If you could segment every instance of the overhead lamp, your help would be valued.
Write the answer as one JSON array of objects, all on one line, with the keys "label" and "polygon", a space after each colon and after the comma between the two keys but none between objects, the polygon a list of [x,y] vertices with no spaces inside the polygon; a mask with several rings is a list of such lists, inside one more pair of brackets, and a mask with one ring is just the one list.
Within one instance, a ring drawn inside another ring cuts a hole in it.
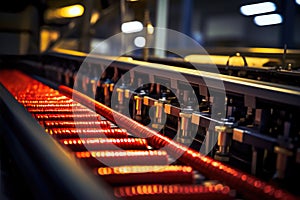
[{"label": "overhead lamp", "polygon": [[126,22],[121,25],[121,31],[124,33],[130,33],[139,32],[143,30],[143,24],[139,21],[129,21],[131,22]]},{"label": "overhead lamp", "polygon": [[90,21],[91,24],[95,24],[99,19],[100,17],[100,13],[96,11],[94,12],[93,12],[91,16]]},{"label": "overhead lamp", "polygon": [[245,5],[240,7],[240,12],[244,15],[248,16],[260,14],[265,13],[272,12],[276,10],[276,5],[272,2],[265,2],[261,3],[257,3],[255,4]]},{"label": "overhead lamp", "polygon": [[45,14],[45,18],[48,19],[53,19],[68,18],[72,18],[82,16],[84,12],[84,8],[83,6],[79,4],[75,4],[75,5],[68,6],[59,8],[46,10]]},{"label": "overhead lamp", "polygon": [[150,23],[148,24],[147,25],[147,33],[149,34],[153,34],[154,32],[154,28],[152,24]]},{"label": "overhead lamp", "polygon": [[60,17],[66,18],[70,18],[77,17],[82,15],[84,11],[84,7],[81,5],[79,4],[75,4],[77,5],[73,5],[64,7],[57,9],[57,13],[58,13]]},{"label": "overhead lamp", "polygon": [[296,4],[300,5],[300,0],[295,0]]},{"label": "overhead lamp", "polygon": [[136,47],[141,47],[139,48],[145,47],[146,43],[146,39],[144,37],[138,36],[140,37],[136,37],[134,40],[134,43]]},{"label": "overhead lamp", "polygon": [[264,15],[256,16],[254,19],[255,24],[259,26],[262,26],[273,25],[282,23],[282,16],[279,14],[267,14],[269,15]]}]

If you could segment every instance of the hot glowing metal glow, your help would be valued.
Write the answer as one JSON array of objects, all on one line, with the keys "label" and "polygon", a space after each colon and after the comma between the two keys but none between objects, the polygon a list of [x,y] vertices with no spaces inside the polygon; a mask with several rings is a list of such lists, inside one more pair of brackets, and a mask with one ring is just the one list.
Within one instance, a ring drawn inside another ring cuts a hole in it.
[{"label": "hot glowing metal glow", "polygon": [[136,165],[134,166],[122,166],[110,168],[108,167],[104,167],[98,168],[98,174],[101,175],[120,174],[138,173],[155,172],[159,173],[160,172],[177,172],[192,173],[192,168],[189,166],[176,166],[172,165],[168,166],[152,165],[148,166],[140,166]]}]

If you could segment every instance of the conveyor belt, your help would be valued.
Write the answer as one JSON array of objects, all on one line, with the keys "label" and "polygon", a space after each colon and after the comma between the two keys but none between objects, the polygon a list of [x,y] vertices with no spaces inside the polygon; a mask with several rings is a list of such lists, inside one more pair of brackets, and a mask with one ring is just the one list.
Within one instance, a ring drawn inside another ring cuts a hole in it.
[{"label": "conveyor belt", "polygon": [[[0,81],[17,100],[26,108],[45,130],[45,133],[49,134],[74,157],[78,160],[78,164],[88,166],[95,176],[112,186],[115,198],[128,199],[233,199],[241,197],[247,199],[295,199],[292,195],[284,191],[243,172],[236,170],[175,142],[105,106],[89,98],[82,94],[60,85],[59,90],[55,90],[17,71],[0,71]],[[171,161],[179,156],[179,160]]]}]

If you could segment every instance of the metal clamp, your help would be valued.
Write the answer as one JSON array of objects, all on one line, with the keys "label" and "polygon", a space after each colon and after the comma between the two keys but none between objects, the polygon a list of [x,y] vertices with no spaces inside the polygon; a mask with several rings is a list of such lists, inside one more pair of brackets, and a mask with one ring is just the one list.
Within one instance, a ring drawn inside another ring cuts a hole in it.
[{"label": "metal clamp", "polygon": [[187,106],[186,108],[183,108],[179,114],[180,120],[180,124],[179,122],[180,128],[180,135],[177,136],[177,141],[182,143],[185,144],[189,144],[191,143],[193,139],[191,135],[191,130],[188,128],[191,127],[191,122],[192,114],[193,110],[191,106]]},{"label": "metal clamp", "polygon": [[218,139],[217,144],[219,148],[215,154],[214,158],[217,160],[222,161],[228,162],[229,160],[229,149],[231,142],[233,129],[232,128],[233,123],[227,122],[223,125],[219,126],[215,126],[215,131],[216,131],[218,135]]}]

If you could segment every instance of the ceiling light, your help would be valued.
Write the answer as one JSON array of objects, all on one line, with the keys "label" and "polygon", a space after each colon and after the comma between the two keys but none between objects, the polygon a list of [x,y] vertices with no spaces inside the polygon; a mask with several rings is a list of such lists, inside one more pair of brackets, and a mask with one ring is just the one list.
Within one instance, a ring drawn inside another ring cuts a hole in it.
[{"label": "ceiling light", "polygon": [[254,21],[256,25],[261,26],[271,25],[278,24],[282,23],[282,16],[279,14],[268,14],[270,15],[266,15],[256,16],[254,19]]},{"label": "ceiling light", "polygon": [[146,43],[146,39],[145,38],[140,36],[141,37],[137,37],[134,39],[134,43],[136,47],[141,47],[139,48],[145,47]]},{"label": "ceiling light", "polygon": [[143,30],[143,24],[139,21],[129,21],[131,22],[126,22],[121,25],[121,28],[122,32],[127,33],[131,33],[138,32],[142,30]]},{"label": "ceiling light", "polygon": [[58,15],[65,18],[69,18],[81,16],[84,12],[84,7],[82,5],[78,4],[69,6],[61,8],[60,8],[56,11],[60,14]]},{"label": "ceiling light", "polygon": [[272,2],[265,2],[261,3],[253,4],[249,5],[245,5],[240,8],[240,11],[242,14],[247,16],[260,14],[265,13],[272,12],[276,10],[276,5]]}]

